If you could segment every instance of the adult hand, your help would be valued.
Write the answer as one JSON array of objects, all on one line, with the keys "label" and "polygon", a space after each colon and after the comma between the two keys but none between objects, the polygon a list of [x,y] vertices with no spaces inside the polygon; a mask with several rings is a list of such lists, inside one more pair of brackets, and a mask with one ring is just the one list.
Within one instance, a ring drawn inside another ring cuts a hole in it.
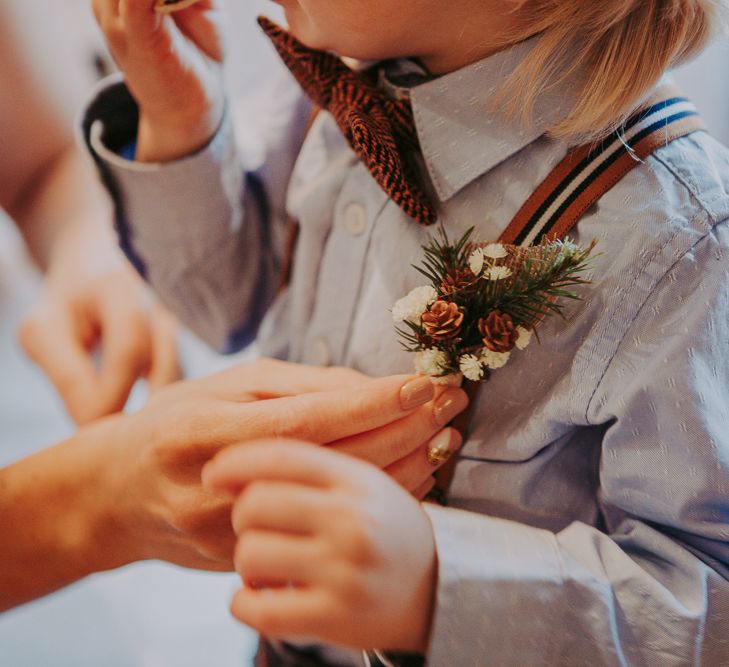
[{"label": "adult hand", "polygon": [[[348,430],[345,437],[337,437],[339,426],[336,410],[339,403],[333,398],[332,409],[319,414],[312,410],[306,439],[370,462],[384,470],[418,498],[423,498],[434,485],[433,473],[441,466],[429,463],[426,453],[429,449],[437,448],[445,459],[459,449],[462,441],[460,432],[446,426],[468,406],[468,397],[462,389],[434,387],[428,379],[415,377],[410,381],[399,395],[391,394],[391,404],[397,412],[397,401],[401,405],[422,403],[419,407],[395,420],[384,419],[380,425],[372,426],[374,422],[366,420]],[[192,392],[209,397],[214,396],[222,400],[246,401],[268,399],[314,392],[334,391],[346,387],[353,388],[369,380],[368,376],[348,368],[324,368],[295,364],[268,359],[262,359],[255,362],[240,365],[192,383],[181,383],[169,389],[189,398]],[[277,432],[279,436],[305,437],[300,428],[290,434],[282,424]],[[328,418],[332,420],[333,429],[324,424]]]},{"label": "adult hand", "polygon": [[140,115],[137,142],[137,159],[141,161],[168,161],[193,153],[207,143],[217,129],[223,115],[224,99],[220,64],[223,58],[220,21],[213,0],[203,0],[186,9],[164,15],[154,12],[155,0],[93,0],[93,9],[115,61],[124,73],[127,84],[139,107]]},{"label": "adult hand", "polygon": [[336,452],[298,442],[262,442],[226,449],[203,469],[204,484],[212,491],[237,495],[231,518],[237,537],[235,567],[245,582],[256,582],[240,589],[232,601],[232,613],[241,621],[271,638],[310,638],[355,648],[426,651],[430,629],[437,568],[435,542],[430,521],[416,500],[375,467]]},{"label": "adult hand", "polygon": [[[84,239],[85,230],[71,230],[64,238],[59,239],[53,250],[41,299],[23,321],[19,333],[20,341],[27,354],[42,368],[57,389],[71,417],[80,425],[123,409],[134,382],[145,376],[152,391],[179,378],[176,342],[176,323],[170,314],[153,301],[146,287],[109,238]],[[101,353],[98,368],[93,357],[98,347]]]},{"label": "adult hand", "polygon": [[[370,444],[380,462],[397,461],[413,456],[404,478],[414,490],[424,485],[436,469],[427,463],[421,429],[415,439],[406,439],[401,425],[428,420],[430,430],[437,433],[443,428],[434,416],[433,385],[424,378],[397,376],[368,380],[351,371],[298,366],[281,362],[264,361],[242,365],[213,377],[180,383],[159,391],[141,412],[110,422],[104,433],[107,469],[104,491],[115,532],[120,539],[124,562],[157,557],[187,566],[211,569],[229,569],[232,560],[233,538],[229,520],[230,500],[201,490],[201,467],[222,448],[256,438],[296,438],[324,444],[330,443],[344,451],[360,450],[366,455],[364,433],[371,433]],[[423,465],[415,465],[415,451]]]}]

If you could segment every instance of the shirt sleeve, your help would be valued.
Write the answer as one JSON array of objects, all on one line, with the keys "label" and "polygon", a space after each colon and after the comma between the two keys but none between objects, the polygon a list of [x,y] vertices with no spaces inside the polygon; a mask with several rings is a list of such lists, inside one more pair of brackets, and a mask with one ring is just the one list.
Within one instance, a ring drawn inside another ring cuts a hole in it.
[{"label": "shirt sleeve", "polygon": [[588,410],[589,421],[604,428],[599,472],[602,525],[596,528],[576,521],[558,533],[455,509],[425,506],[434,526],[439,560],[439,580],[428,664],[436,666],[522,665],[712,665],[729,664],[729,445],[729,228],[721,222],[671,267],[644,303],[594,392]]},{"label": "shirt sleeve", "polygon": [[275,91],[275,114],[265,99],[251,100],[257,112],[246,119],[268,124],[253,135],[259,142],[247,155],[237,147],[230,107],[211,142],[194,155],[163,164],[135,162],[133,157],[138,115],[136,104],[119,75],[103,81],[86,110],[82,121],[83,139],[115,204],[115,218],[120,244],[128,258],[164,302],[190,328],[218,350],[231,353],[253,340],[262,317],[276,294],[285,244],[285,193],[292,168],[304,138],[308,106],[298,89],[285,82],[286,92]]}]

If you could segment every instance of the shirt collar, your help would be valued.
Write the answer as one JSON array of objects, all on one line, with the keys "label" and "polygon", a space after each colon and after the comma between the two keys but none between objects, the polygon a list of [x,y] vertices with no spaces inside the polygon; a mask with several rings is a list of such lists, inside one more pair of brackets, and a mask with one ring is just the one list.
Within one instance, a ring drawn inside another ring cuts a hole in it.
[{"label": "shirt collar", "polygon": [[413,77],[416,73],[411,60],[407,66],[402,60],[385,69],[384,84],[393,96],[410,96],[423,158],[437,194],[441,201],[447,201],[476,179],[517,153],[542,135],[551,124],[565,115],[565,91],[554,89],[537,97],[531,127],[523,127],[517,118],[510,117],[505,111],[494,108],[492,100],[500,87],[536,44],[532,38],[454,72],[435,78],[428,78],[412,86],[400,84],[402,76]]}]

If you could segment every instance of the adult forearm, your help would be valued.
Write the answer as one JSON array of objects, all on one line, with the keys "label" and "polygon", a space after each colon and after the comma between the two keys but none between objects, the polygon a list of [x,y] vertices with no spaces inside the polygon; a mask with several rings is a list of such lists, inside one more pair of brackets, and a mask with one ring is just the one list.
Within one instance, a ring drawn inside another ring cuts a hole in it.
[{"label": "adult forearm", "polygon": [[102,466],[103,440],[99,443],[98,432],[102,424],[82,431],[66,441],[20,461],[0,471],[0,534],[3,538],[3,546],[0,550],[0,612],[49,593],[94,572],[113,568],[124,563],[117,552],[112,518],[107,510],[109,503],[100,497],[105,490]]},{"label": "adult forearm", "polygon": [[111,247],[114,243],[111,221],[111,207],[106,194],[98,180],[90,163],[73,145],[69,145],[65,150],[59,153],[30,180],[13,204],[9,211],[16,221],[35,260],[44,270],[62,246],[72,243],[76,246],[82,244],[97,248],[101,245]]}]

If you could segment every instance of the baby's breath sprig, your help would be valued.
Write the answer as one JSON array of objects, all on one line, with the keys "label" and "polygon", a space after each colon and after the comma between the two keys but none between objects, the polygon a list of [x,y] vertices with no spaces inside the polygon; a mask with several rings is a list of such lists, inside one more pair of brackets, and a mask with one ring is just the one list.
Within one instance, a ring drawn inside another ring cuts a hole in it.
[{"label": "baby's breath sprig", "polygon": [[591,282],[581,275],[590,268],[590,258],[596,242],[583,249],[569,240],[544,240],[537,246],[523,247],[497,243],[477,243],[472,240],[474,229],[470,229],[455,243],[450,242],[443,227],[423,246],[424,258],[421,266],[413,266],[431,283],[414,289],[395,304],[392,311],[394,320],[402,325],[397,330],[407,351],[416,353],[415,362],[416,371],[432,377],[437,382],[459,384],[464,377],[470,381],[488,380],[490,371],[506,364],[513,349],[525,349],[539,324],[546,316],[557,315],[564,318],[564,305],[559,300],[582,298],[573,289]]}]

